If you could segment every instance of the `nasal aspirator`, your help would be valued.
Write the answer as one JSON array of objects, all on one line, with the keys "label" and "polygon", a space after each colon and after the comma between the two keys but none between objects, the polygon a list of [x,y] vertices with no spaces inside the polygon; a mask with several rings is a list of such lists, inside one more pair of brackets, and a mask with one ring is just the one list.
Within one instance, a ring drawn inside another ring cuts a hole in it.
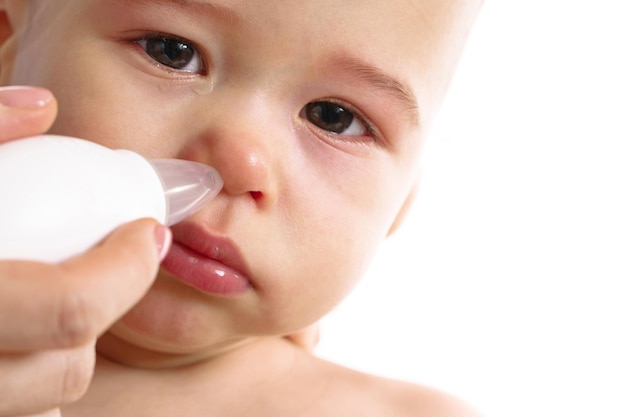
[{"label": "nasal aspirator", "polygon": [[0,259],[16,259],[49,262],[59,262],[86,251],[123,223],[146,217],[154,218],[164,224],[172,225],[192,214],[214,198],[224,186],[218,171],[209,166],[191,161],[172,159],[147,159],[134,152],[126,150],[113,150],[89,141],[64,136],[42,135],[0,144]]}]

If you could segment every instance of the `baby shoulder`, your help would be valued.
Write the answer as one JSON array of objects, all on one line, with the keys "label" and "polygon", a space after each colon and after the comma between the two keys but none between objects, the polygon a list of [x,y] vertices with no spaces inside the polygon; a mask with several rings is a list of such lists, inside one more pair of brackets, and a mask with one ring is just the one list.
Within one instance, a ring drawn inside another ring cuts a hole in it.
[{"label": "baby shoulder", "polygon": [[333,398],[332,402],[354,415],[369,416],[412,417],[480,417],[477,411],[473,409],[466,403],[455,397],[435,389],[411,383],[378,377],[349,369],[333,364],[326,363],[326,370],[334,388],[328,392],[329,398]]},{"label": "baby shoulder", "polygon": [[384,380],[372,383],[380,388],[373,388],[381,393],[381,402],[389,407],[387,415],[403,417],[479,417],[479,414],[466,403],[455,397],[446,393],[427,387],[405,382]]}]

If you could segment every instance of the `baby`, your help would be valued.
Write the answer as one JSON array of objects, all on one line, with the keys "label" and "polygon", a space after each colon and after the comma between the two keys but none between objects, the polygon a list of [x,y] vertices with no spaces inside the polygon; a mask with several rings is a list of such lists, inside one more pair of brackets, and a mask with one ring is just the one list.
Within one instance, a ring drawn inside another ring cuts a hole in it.
[{"label": "baby", "polygon": [[[222,0],[4,0],[0,2],[0,85],[35,85],[53,92],[60,111],[49,132],[84,138],[112,148],[127,148],[150,158],[186,158],[216,167],[225,181],[221,194],[201,211],[176,226],[170,231],[146,219],[124,227],[110,238],[125,247],[110,258],[112,263],[131,265],[135,256],[158,262],[155,249],[145,250],[148,230],[155,230],[162,264],[154,282],[154,269],[106,266],[106,240],[96,264],[94,254],[83,274],[107,277],[98,294],[97,308],[79,300],[73,315],[64,314],[61,327],[68,333],[57,348],[88,355],[97,336],[95,371],[90,362],[66,354],[64,365],[81,364],[58,381],[60,396],[42,395],[48,388],[33,371],[27,394],[16,388],[9,397],[0,390],[0,415],[44,413],[67,416],[394,416],[470,416],[473,412],[459,401],[428,388],[366,375],[322,360],[282,337],[315,323],[341,301],[360,278],[381,242],[399,225],[416,186],[420,151],[446,90],[481,0],[350,0],[346,1]],[[5,329],[0,341],[0,352],[19,350],[22,361],[55,346],[1,344],[16,338]],[[14,138],[46,129],[51,110],[32,119],[38,127],[13,134]],[[9,275],[18,269],[0,266],[0,286],[13,285]],[[53,275],[71,274],[84,265],[78,258]],[[93,335],[89,322],[105,323],[105,316],[115,322]],[[39,109],[57,106],[52,97],[39,100]],[[11,361],[7,353],[0,360],[0,374],[11,375],[1,368]]]}]

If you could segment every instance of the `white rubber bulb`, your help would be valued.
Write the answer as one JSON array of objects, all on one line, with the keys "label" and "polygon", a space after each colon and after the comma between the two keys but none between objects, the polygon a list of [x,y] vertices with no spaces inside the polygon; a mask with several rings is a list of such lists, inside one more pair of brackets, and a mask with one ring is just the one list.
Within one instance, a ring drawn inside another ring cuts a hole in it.
[{"label": "white rubber bulb", "polygon": [[165,224],[171,225],[194,213],[217,195],[223,186],[223,181],[215,168],[195,162],[171,159],[149,160],[134,152],[126,150],[113,150],[86,140],[54,135],[43,135],[0,144],[0,259],[16,259],[58,262],[79,254],[92,247],[117,227],[126,222],[145,217],[152,217]]}]

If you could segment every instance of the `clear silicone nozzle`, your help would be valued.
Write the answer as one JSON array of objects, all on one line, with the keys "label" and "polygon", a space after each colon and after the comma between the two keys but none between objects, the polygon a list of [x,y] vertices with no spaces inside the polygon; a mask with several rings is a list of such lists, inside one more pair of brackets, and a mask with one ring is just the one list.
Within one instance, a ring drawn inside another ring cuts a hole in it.
[{"label": "clear silicone nozzle", "polygon": [[174,159],[153,159],[149,160],[161,178],[167,203],[167,219],[166,224],[170,226],[176,224],[197,211],[207,203],[217,196],[223,186],[223,181],[217,170],[207,165],[191,161]]}]

